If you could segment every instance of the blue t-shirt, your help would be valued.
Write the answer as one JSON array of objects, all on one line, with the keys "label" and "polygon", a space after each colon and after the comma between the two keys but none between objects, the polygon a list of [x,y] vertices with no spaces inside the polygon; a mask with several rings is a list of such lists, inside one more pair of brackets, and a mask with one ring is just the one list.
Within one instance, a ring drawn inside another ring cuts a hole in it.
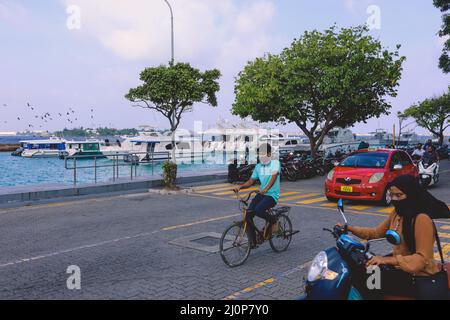
[{"label": "blue t-shirt", "polygon": [[280,196],[280,180],[281,166],[279,160],[271,160],[270,164],[265,165],[261,164],[262,163],[257,164],[250,179],[259,180],[261,184],[261,190],[265,188],[269,183],[273,174],[278,174],[278,175],[273,185],[266,194],[267,195],[271,196],[277,203]]}]

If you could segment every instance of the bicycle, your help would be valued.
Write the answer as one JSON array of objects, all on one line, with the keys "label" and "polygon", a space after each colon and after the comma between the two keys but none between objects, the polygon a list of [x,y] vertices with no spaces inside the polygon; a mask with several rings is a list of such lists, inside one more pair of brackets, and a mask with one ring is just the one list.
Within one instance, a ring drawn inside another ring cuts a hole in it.
[{"label": "bicycle", "polygon": [[[235,222],[225,229],[220,240],[219,250],[221,257],[225,264],[231,267],[236,267],[245,263],[249,256],[252,249],[248,236],[249,230],[246,217],[250,199],[252,195],[259,193],[254,191],[249,193],[245,199],[240,197],[238,192],[235,191],[239,204],[239,208],[243,213],[243,220]],[[291,242],[293,235],[300,231],[292,231],[292,223],[287,214],[291,208],[289,207],[281,207],[267,210],[270,214],[276,217],[276,231],[271,230],[267,238],[264,237],[265,232],[269,225],[267,222],[263,230],[259,230],[253,222],[256,235],[256,245],[258,246],[268,241],[273,251],[279,253],[287,250]],[[235,260],[232,256],[236,256]]]}]

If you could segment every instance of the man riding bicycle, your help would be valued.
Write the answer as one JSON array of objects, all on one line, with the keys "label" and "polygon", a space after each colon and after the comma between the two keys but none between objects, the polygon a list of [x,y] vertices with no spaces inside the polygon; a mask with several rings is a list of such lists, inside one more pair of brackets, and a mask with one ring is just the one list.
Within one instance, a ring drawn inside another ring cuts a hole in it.
[{"label": "man riding bicycle", "polygon": [[252,247],[256,247],[255,228],[253,218],[255,215],[265,220],[267,227],[264,232],[264,236],[266,239],[271,236],[272,228],[275,228],[276,218],[270,215],[267,211],[276,205],[280,196],[280,176],[281,168],[280,161],[272,159],[272,149],[270,144],[267,143],[260,146],[258,150],[259,156],[259,162],[256,166],[250,179],[245,183],[233,189],[237,192],[242,189],[248,188],[254,185],[258,179],[261,183],[259,193],[255,196],[247,210],[246,218],[249,229],[249,239]]}]

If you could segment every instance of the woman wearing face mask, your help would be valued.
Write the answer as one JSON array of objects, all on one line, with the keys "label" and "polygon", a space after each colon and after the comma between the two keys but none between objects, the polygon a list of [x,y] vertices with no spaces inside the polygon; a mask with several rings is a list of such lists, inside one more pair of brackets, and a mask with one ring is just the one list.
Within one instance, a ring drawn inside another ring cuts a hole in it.
[{"label": "woman wearing face mask", "polygon": [[432,206],[432,201],[437,201],[433,196],[421,188],[417,180],[412,176],[407,175],[396,178],[390,185],[389,192],[395,209],[386,220],[374,228],[369,228],[349,226],[348,230],[358,237],[366,240],[384,238],[387,230],[395,230],[400,236],[401,240],[400,244],[394,246],[392,255],[386,256],[375,256],[367,263],[367,267],[378,265],[386,265],[392,267],[382,272],[382,291],[384,295],[405,296],[411,296],[415,291],[412,276],[422,276],[429,277],[434,275],[440,271],[440,267],[434,259],[434,248],[436,231],[434,223],[427,213]]},{"label": "woman wearing face mask", "polygon": [[271,228],[276,228],[274,217],[268,214],[267,210],[275,206],[277,203],[280,196],[280,176],[281,168],[280,161],[272,158],[272,149],[270,144],[262,144],[258,150],[259,156],[259,162],[256,166],[251,177],[247,182],[240,186],[238,186],[234,189],[237,193],[241,189],[245,189],[253,186],[258,179],[260,182],[260,189],[258,194],[253,199],[247,211],[248,224],[250,228],[249,238],[253,247],[256,246],[255,231],[254,232],[253,218],[255,215],[265,220],[269,224],[264,235],[267,239],[270,235]]}]

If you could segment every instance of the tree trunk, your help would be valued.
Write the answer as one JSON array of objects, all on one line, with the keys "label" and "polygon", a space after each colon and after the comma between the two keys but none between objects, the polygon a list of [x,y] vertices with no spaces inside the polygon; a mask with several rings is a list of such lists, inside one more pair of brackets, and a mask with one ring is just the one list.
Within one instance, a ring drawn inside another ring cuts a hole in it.
[{"label": "tree trunk", "polygon": [[316,143],[316,140],[314,138],[310,137],[309,139],[310,139],[311,156],[314,159],[318,158],[317,157],[317,151],[318,147]]},{"label": "tree trunk", "polygon": [[438,142],[440,146],[442,146],[444,141],[444,133],[442,132],[440,132],[439,136],[439,140]]},{"label": "tree trunk", "polygon": [[173,127],[171,130],[171,141],[172,145],[171,156],[171,161],[176,164],[176,154],[175,150],[176,146],[175,137],[175,130]]}]

